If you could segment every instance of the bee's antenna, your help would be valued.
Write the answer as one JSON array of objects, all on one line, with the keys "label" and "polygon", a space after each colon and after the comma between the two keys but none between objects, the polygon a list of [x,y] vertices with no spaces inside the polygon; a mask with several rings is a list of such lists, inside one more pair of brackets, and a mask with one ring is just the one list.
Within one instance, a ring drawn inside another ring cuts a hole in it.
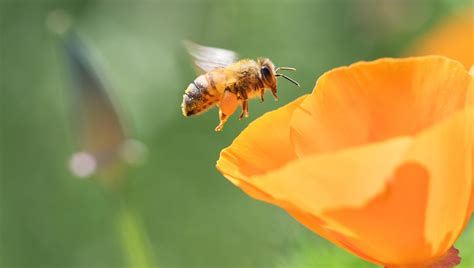
[{"label": "bee's antenna", "polygon": [[279,67],[277,68],[276,68],[275,72],[278,72],[280,70],[287,70],[296,71],[296,69],[292,67]]},{"label": "bee's antenna", "polygon": [[277,73],[276,75],[277,77],[280,76],[295,84],[296,86],[300,87],[300,84],[298,82],[291,78],[283,74],[279,74]]}]

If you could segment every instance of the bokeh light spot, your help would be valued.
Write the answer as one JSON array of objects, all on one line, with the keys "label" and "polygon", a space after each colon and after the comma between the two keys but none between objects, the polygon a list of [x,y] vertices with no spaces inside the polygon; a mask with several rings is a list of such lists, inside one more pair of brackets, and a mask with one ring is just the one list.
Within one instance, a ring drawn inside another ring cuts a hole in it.
[{"label": "bokeh light spot", "polygon": [[73,174],[74,175],[80,178],[85,178],[93,174],[95,171],[97,167],[97,162],[94,156],[91,154],[87,152],[78,152],[74,154],[73,154],[70,160],[69,165],[70,170]]},{"label": "bokeh light spot", "polygon": [[53,33],[60,35],[65,33],[70,27],[72,23],[72,19],[70,15],[65,11],[62,9],[56,9],[49,12],[46,18],[46,25],[47,29],[51,31]]},{"label": "bokeh light spot", "polygon": [[137,140],[133,139],[129,139],[122,143],[122,144],[119,151],[120,157],[123,161],[127,163],[132,165],[136,165],[143,164],[146,160],[147,153],[147,149],[145,145],[141,142]]}]

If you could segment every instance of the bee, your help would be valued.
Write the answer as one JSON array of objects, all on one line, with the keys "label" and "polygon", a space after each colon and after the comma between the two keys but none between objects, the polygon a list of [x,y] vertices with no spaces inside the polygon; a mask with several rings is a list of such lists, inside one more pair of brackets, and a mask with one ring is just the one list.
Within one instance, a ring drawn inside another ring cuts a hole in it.
[{"label": "bee", "polygon": [[264,100],[264,94],[266,90],[271,90],[272,94],[277,101],[277,77],[282,77],[293,83],[297,86],[301,86],[295,80],[285,75],[277,72],[281,70],[288,70],[295,71],[295,68],[287,67],[277,67],[267,58],[258,58],[257,60],[245,59],[239,60],[238,55],[234,52],[229,50],[218,48],[202,46],[186,40],[185,45],[188,51],[191,56],[198,71],[201,75],[188,85],[183,96],[182,107],[182,112],[185,117],[200,114],[215,106],[219,106],[219,117],[220,123],[214,130],[218,132],[222,130],[229,116],[233,114],[240,104],[242,110],[239,119],[249,116],[248,107],[248,100],[259,96],[262,103]]}]

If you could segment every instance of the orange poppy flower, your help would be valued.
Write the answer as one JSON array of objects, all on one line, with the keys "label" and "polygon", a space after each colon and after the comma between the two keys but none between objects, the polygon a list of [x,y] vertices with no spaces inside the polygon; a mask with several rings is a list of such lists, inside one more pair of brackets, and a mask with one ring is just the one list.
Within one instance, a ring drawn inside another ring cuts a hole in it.
[{"label": "orange poppy flower", "polygon": [[460,63],[438,56],[402,59],[382,59],[371,62],[363,62],[332,70],[321,76],[312,92],[275,111],[269,112],[253,122],[235,139],[231,146],[223,150],[217,163],[218,170],[233,183],[254,198],[280,206],[307,227],[330,241],[370,262],[391,267],[427,267],[433,263],[454,265],[459,262],[456,251],[452,246],[467,223],[474,205],[473,193],[472,162],[474,110],[471,106],[474,89],[474,80]]},{"label": "orange poppy flower", "polygon": [[453,16],[447,19],[439,25],[435,27],[425,36],[416,42],[415,46],[412,50],[412,55],[428,55],[432,54],[443,55],[459,61],[464,64],[468,68],[474,64],[474,9],[471,9],[466,12]]}]

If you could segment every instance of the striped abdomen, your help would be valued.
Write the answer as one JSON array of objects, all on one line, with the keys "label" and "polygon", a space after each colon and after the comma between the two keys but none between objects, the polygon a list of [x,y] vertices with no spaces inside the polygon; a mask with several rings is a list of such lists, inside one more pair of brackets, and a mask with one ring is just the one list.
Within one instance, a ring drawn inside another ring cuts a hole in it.
[{"label": "striped abdomen", "polygon": [[184,116],[188,116],[201,113],[209,109],[219,100],[220,96],[214,85],[211,85],[213,81],[209,82],[206,74],[198,76],[192,83],[191,82],[185,91],[185,94],[183,95],[182,110]]}]

